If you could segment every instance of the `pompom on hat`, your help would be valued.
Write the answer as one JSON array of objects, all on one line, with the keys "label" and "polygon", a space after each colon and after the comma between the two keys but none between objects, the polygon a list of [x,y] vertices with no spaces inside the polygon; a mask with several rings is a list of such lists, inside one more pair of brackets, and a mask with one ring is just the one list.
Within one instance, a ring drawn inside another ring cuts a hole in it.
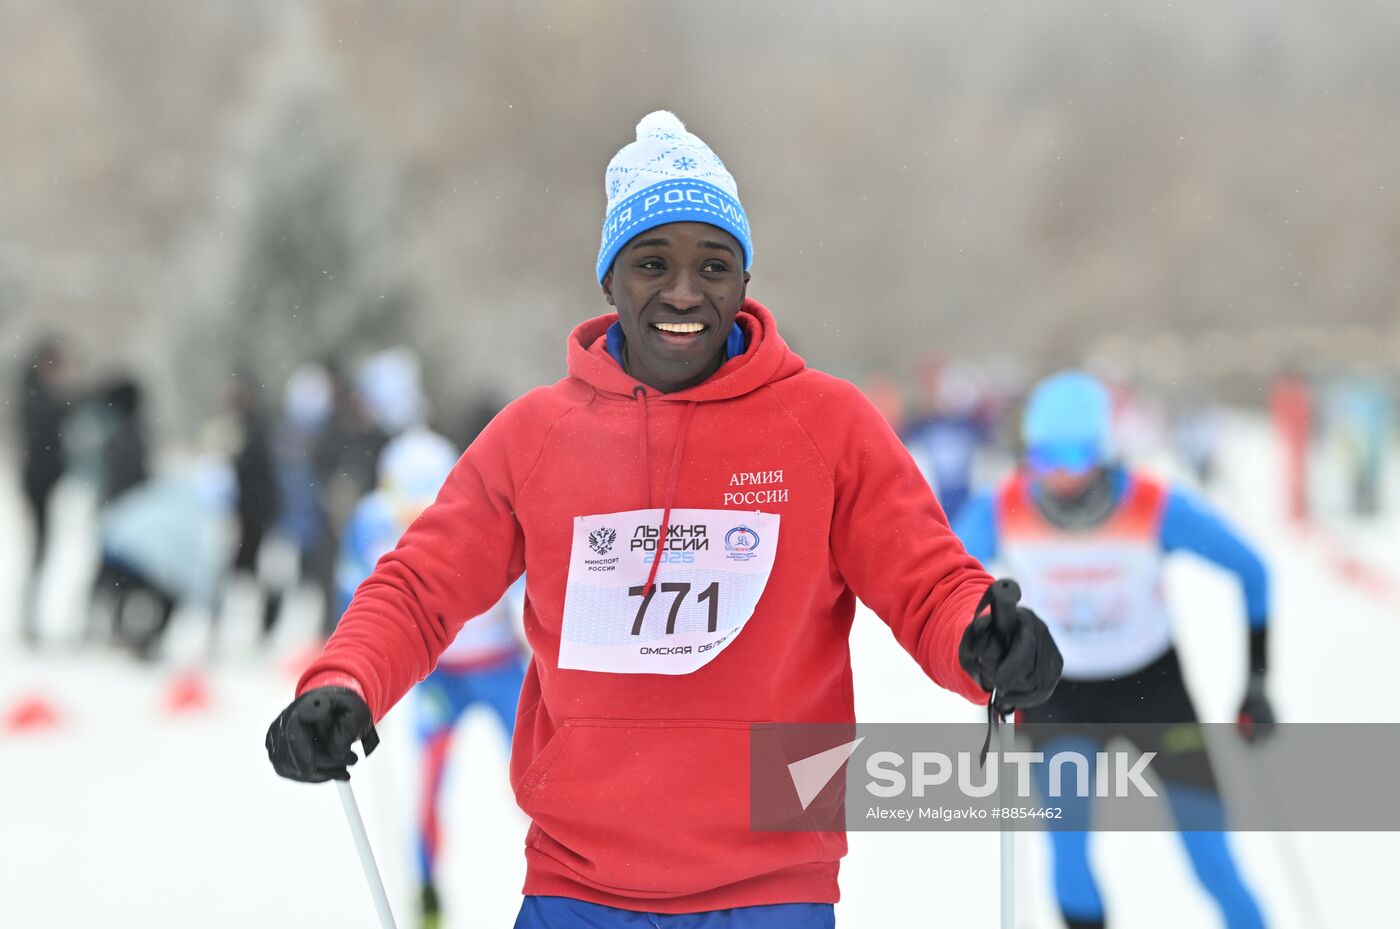
[{"label": "pompom on hat", "polygon": [[674,222],[703,222],[717,227],[733,235],[743,249],[745,271],[752,265],[752,245],[748,219],[739,200],[736,183],[720,159],[670,111],[655,111],[645,116],[636,126],[637,139],[617,152],[609,164],[605,176],[607,207],[597,265],[597,277],[600,283],[610,270],[617,254],[631,239],[648,229]]}]

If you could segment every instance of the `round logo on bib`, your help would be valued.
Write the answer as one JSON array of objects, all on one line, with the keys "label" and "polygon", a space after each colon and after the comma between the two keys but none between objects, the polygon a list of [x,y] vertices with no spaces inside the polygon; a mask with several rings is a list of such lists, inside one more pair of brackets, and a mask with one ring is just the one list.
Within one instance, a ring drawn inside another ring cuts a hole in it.
[{"label": "round logo on bib", "polygon": [[747,561],[754,557],[754,552],[760,544],[760,538],[757,532],[746,525],[741,525],[728,531],[725,536],[724,546],[726,551],[726,557],[733,562],[740,562]]},{"label": "round logo on bib", "polygon": [[756,532],[746,526],[742,525],[730,530],[725,537],[725,550],[745,553],[753,551],[759,545],[759,538]]}]

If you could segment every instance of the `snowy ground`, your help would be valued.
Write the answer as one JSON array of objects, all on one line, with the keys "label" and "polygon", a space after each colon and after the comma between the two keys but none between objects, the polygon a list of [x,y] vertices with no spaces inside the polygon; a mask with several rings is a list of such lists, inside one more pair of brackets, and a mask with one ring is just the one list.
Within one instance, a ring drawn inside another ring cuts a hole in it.
[{"label": "snowy ground", "polygon": [[[55,645],[39,657],[15,653],[13,626],[0,625],[0,714],[22,696],[41,693],[61,708],[64,725],[53,730],[0,736],[0,927],[86,927],[372,927],[375,920],[333,789],[280,782],[267,767],[261,744],[266,725],[289,697],[292,681],[282,663],[299,646],[295,633],[277,643],[277,659],[254,655],[234,642],[208,673],[210,708],[173,716],[162,710],[173,672],[202,650],[204,627],[197,616],[187,616],[173,638],[178,657],[156,670],[107,653]],[[1215,496],[1268,553],[1276,582],[1273,694],[1283,718],[1293,721],[1395,721],[1390,657],[1400,653],[1400,607],[1376,579],[1400,577],[1400,523],[1302,534],[1279,520],[1270,442],[1258,424],[1243,420],[1231,433],[1226,475]],[[843,873],[838,922],[849,929],[883,926],[995,927],[999,841],[994,834],[855,834]],[[509,927],[518,904],[525,825],[505,782],[506,749],[487,717],[471,717],[460,733],[447,803],[443,891],[452,927]],[[1400,853],[1400,836],[1392,834],[1253,834],[1237,835],[1235,848],[1275,927],[1310,927],[1298,893],[1313,887],[1327,927],[1375,926],[1394,920],[1387,880]],[[1220,924],[1192,877],[1174,834],[1112,834],[1099,836],[1094,852],[1117,925],[1161,929]],[[1230,583],[1204,567],[1182,561],[1169,572],[1179,641],[1201,713],[1209,721],[1228,721],[1238,698],[1244,661],[1239,600]],[[390,714],[383,751],[353,781],[404,929],[413,903],[409,833],[414,787],[404,721]],[[873,615],[859,617],[853,643],[860,715],[867,721],[976,720],[978,711],[931,688]],[[1019,838],[1018,896],[1021,927],[1055,927],[1041,836]],[[91,552],[73,540],[62,544],[48,619],[56,637],[68,637],[81,614],[77,600],[64,600],[61,575],[80,572]],[[7,552],[26,548],[18,501],[6,494],[0,507]],[[0,565],[0,604],[18,603],[19,570],[12,560]],[[1335,680],[1360,654],[1374,655],[1373,673]],[[1370,586],[1345,580],[1352,554],[1364,562]],[[1289,867],[1290,853],[1300,857],[1305,879]]]}]

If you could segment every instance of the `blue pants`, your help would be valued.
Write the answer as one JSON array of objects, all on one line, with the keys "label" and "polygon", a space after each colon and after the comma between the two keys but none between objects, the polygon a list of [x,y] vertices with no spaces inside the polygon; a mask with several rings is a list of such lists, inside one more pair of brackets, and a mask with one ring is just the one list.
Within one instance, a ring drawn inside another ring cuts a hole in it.
[{"label": "blue pants", "polygon": [[504,658],[501,662],[463,672],[439,668],[414,688],[415,712],[415,728],[420,742],[426,742],[445,731],[453,728],[468,708],[478,704],[487,706],[499,720],[509,741],[513,733],[519,696],[524,677],[524,659],[517,655]]},{"label": "blue pants", "polygon": [[[1218,905],[1228,929],[1263,929],[1263,918],[1253,895],[1244,883],[1229,848],[1225,813],[1202,737],[1195,728],[1196,716],[1174,648],[1169,651],[1142,669],[1122,677],[1099,681],[1063,680],[1052,699],[1023,713],[1027,723],[1053,723],[1065,728],[1060,735],[1041,735],[1037,747],[1048,758],[1059,751],[1073,751],[1092,758],[1106,740],[1120,734],[1134,741],[1145,736],[1161,740],[1153,744],[1138,744],[1138,749],[1158,751],[1155,766],[1183,844],[1198,879]],[[1063,822],[1050,835],[1055,888],[1063,916],[1089,924],[1104,922],[1104,906],[1089,860],[1091,804],[1089,799],[1072,796],[1058,797],[1055,804],[1063,809]],[[1041,796],[1047,795],[1048,764],[1034,766]],[[1134,722],[1169,727],[1156,734],[1130,731]],[[1095,771],[1087,778],[1092,796]]]},{"label": "blue pants", "polygon": [[800,903],[752,906],[688,914],[658,914],[618,909],[564,897],[544,896],[526,896],[513,929],[835,929],[834,907],[830,904]]},{"label": "blue pants", "polygon": [[432,882],[439,846],[439,803],[446,758],[454,727],[464,712],[475,703],[485,704],[497,716],[509,741],[513,733],[517,705],[524,674],[523,660],[518,656],[510,656],[498,664],[461,673],[445,669],[436,670],[414,689],[416,724],[422,762],[422,776],[417,848],[420,880],[425,884]]},{"label": "blue pants", "polygon": [[[1219,906],[1228,929],[1263,929],[1265,923],[1253,896],[1244,884],[1228,847],[1224,809],[1215,790],[1164,781],[1163,786],[1174,817],[1184,830],[1179,834],[1196,875]],[[1054,802],[1062,808],[1066,829],[1050,831],[1054,884],[1061,912],[1067,918],[1093,923],[1104,921],[1104,906],[1088,858],[1090,800],[1065,795]],[[1102,746],[1093,740],[1064,739],[1048,742],[1042,749],[1048,758],[1056,752],[1071,749],[1089,757]],[[1048,764],[1036,765],[1035,773],[1042,796],[1048,795]],[[1091,794],[1095,778],[1091,771],[1089,781]]]}]

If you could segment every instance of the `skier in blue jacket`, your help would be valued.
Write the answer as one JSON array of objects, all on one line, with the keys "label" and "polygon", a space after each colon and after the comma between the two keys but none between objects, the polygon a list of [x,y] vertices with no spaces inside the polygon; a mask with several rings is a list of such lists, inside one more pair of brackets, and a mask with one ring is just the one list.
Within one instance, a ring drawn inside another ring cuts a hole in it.
[{"label": "skier in blue jacket", "polygon": [[[413,689],[415,725],[420,761],[420,802],[416,827],[421,929],[437,929],[441,924],[441,904],[436,882],[440,840],[440,804],[445,770],[455,727],[469,707],[482,705],[498,719],[508,743],[513,734],[526,657],[514,631],[513,615],[518,613],[522,593],[518,584],[490,611],[466,624],[440,657],[434,671]],[[381,557],[394,548],[407,526],[432,502],[459,456],[451,441],[422,427],[412,427],[386,445],[379,459],[379,486],[356,505],[343,535],[336,572],[341,614]]]},{"label": "skier in blue jacket", "polygon": [[[1265,567],[1251,547],[1202,501],[1112,460],[1111,401],[1105,388],[1086,373],[1069,371],[1047,378],[1032,391],[1023,419],[1026,464],[992,492],[975,497],[962,511],[954,527],[970,554],[987,564],[1000,559],[1044,617],[1064,657],[1064,676],[1049,702],[1022,712],[1026,723],[1055,723],[1056,738],[1075,738],[1077,751],[1094,751],[1104,739],[1133,732],[1133,724],[1162,724],[1160,743],[1137,748],[1157,751],[1155,763],[1196,875],[1221,908],[1228,929],[1257,929],[1264,925],[1258,906],[1239,875],[1225,838],[1223,808],[1173,642],[1160,574],[1167,554],[1189,550],[1239,578],[1249,630],[1249,683],[1236,720],[1243,737],[1251,742],[1269,733],[1275,719],[1266,694],[1269,581]],[[1076,829],[1051,832],[1055,886],[1060,908],[1070,929],[1106,926],[1104,905],[1088,861],[1088,801],[1067,804],[1062,814]]]}]

